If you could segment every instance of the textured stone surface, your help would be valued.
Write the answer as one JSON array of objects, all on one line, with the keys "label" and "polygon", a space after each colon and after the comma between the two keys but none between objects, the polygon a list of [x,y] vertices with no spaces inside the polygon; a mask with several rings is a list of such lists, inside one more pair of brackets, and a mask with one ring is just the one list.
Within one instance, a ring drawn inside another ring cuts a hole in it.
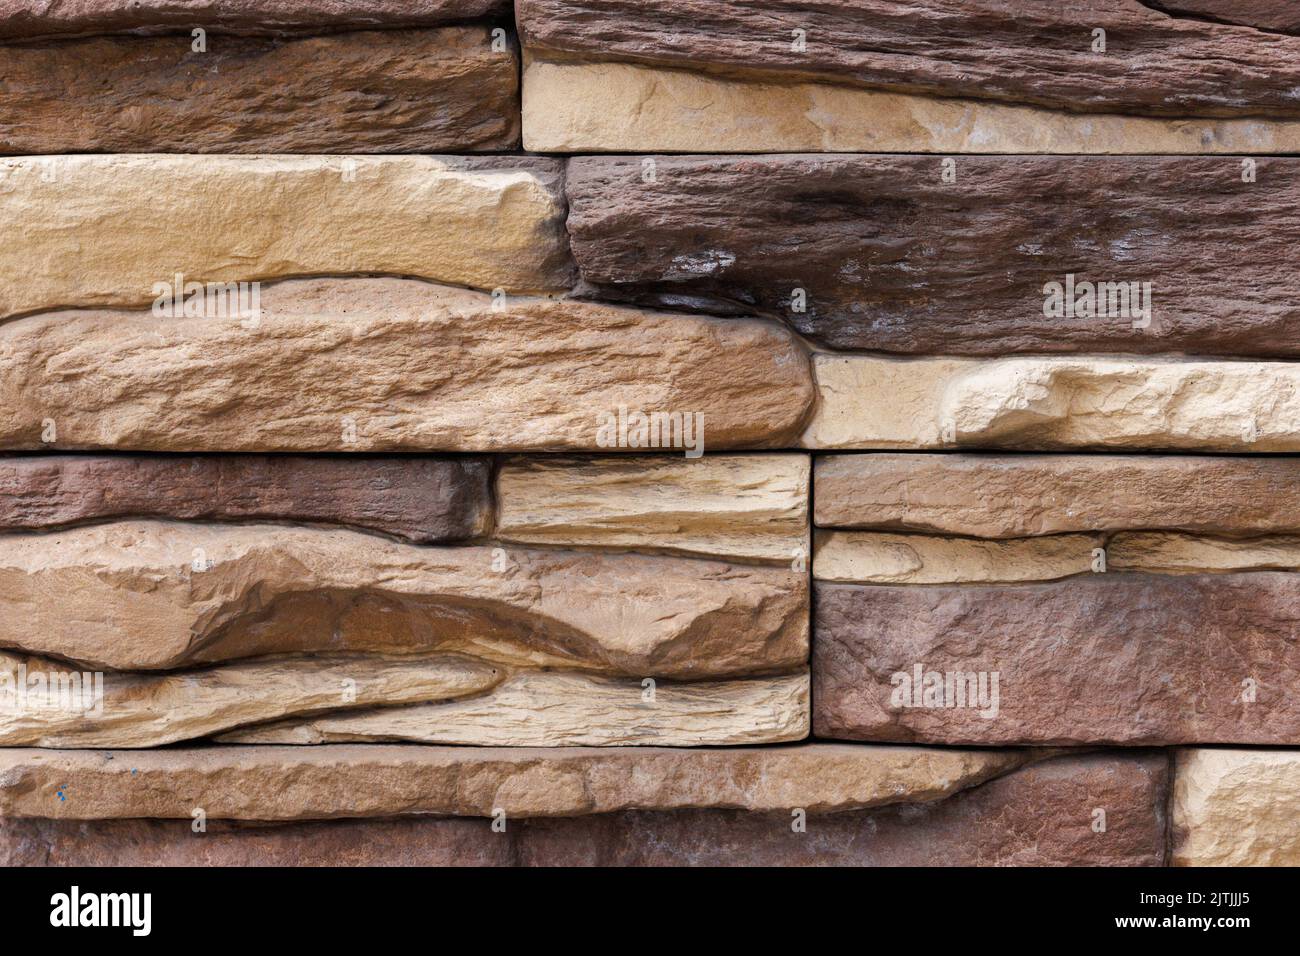
[{"label": "textured stone surface", "polygon": [[990,538],[1003,538],[1076,532],[1145,529],[1245,535],[1300,531],[1300,464],[1289,458],[1201,456],[1063,455],[985,455],[886,453],[818,456],[814,466],[816,524],[833,527],[932,532]]},{"label": "textured stone surface", "polygon": [[[509,822],[504,833],[491,831],[489,821],[473,818],[349,820],[259,826],[210,823],[206,834],[192,834],[189,821],[0,819],[0,865],[509,865],[1007,865],[1151,865],[1163,862],[1168,772],[1164,755],[1090,755],[1057,758],[1034,764],[936,802],[809,817],[806,833],[792,833],[789,814],[717,810],[637,811],[563,819],[534,819]],[[1096,834],[1090,825],[1097,807],[1107,810],[1107,831]]]},{"label": "textured stone surface", "polygon": [[475,748],[404,745],[331,745],[316,747],[208,747],[129,752],[0,748],[0,816],[91,820],[129,817],[189,819],[195,806],[205,808],[208,819],[284,820],[416,814],[489,816],[499,808],[509,817],[572,816],[635,809],[708,808],[820,813],[940,799],[1006,772],[1032,758],[1025,751],[959,750],[819,744],[780,748],[685,749],[657,748]]},{"label": "textured stone surface", "polygon": [[1284,535],[1242,540],[1153,532],[1118,533],[1107,544],[1107,565],[1116,570],[1128,569],[1162,573],[1194,573],[1203,571],[1300,570],[1300,536]]},{"label": "textured stone surface", "polygon": [[[1300,235],[1294,209],[1300,197],[1296,160],[1258,160],[1256,183],[1241,182],[1239,161],[1193,157],[968,157],[956,164],[957,183],[944,182],[934,156],[756,156],[656,157],[656,181],[642,182],[642,157],[589,157],[572,160],[566,182],[572,250],[583,278],[599,298],[771,315],[831,348],[912,354],[1001,355],[1017,352],[1184,352],[1204,355],[1293,356],[1300,354],[1300,295],[1285,264]],[[1045,283],[1066,284],[1068,274],[1081,283],[1126,283],[1114,315],[1044,316]],[[806,291],[805,311],[794,312],[791,299],[795,288]],[[1137,299],[1130,298],[1129,282],[1139,283]],[[1235,254],[1246,241],[1253,255]],[[1208,214],[1218,228],[1205,229]]]},{"label": "textured stone surface", "polygon": [[[89,714],[70,707],[44,707],[61,701],[29,692],[29,706],[15,707],[9,681],[1,682],[0,746],[119,748],[153,747],[205,737],[229,729],[298,714],[353,708],[370,708],[448,699],[489,691],[505,674],[484,663],[448,656],[422,660],[400,661],[335,657],[257,661],[173,674],[108,674],[102,676],[102,697]],[[64,664],[0,653],[0,674],[12,676],[15,685],[35,675],[54,682],[72,669]],[[84,683],[80,703],[94,693]]]},{"label": "textured stone surface", "polygon": [[818,581],[892,584],[992,583],[1054,580],[1091,571],[1092,551],[1104,544],[1100,535],[1070,535],[991,541],[961,538],[842,531],[816,533],[813,573]]},{"label": "textured stone surface", "polygon": [[509,665],[558,666],[569,664],[636,677],[705,677],[788,670],[807,660],[807,577],[787,570],[681,558],[488,547],[418,547],[351,531],[259,526],[212,526],[134,520],[40,535],[10,536],[0,550],[0,646],[115,669],[154,669],[277,653],[326,651],[392,653],[459,652]]},{"label": "textured stone surface", "polygon": [[87,310],[45,313],[0,325],[0,448],[41,449],[49,421],[57,427],[57,448],[188,451],[441,451],[598,450],[620,436],[601,432],[606,418],[631,413],[678,415],[678,456],[684,455],[680,422],[689,421],[701,449],[793,445],[815,399],[807,356],[796,338],[776,322],[683,316],[569,301],[510,297],[503,312],[488,295],[403,278],[293,280],[263,289],[260,322],[214,317],[156,318],[149,312]]},{"label": "textured stone surface", "polygon": [[1235,0],[1160,0],[1157,7],[1172,14],[1198,17],[1217,22],[1246,25],[1263,30],[1291,33],[1300,32],[1300,9],[1290,0],[1255,0],[1247,5]]},{"label": "textured stone surface", "polygon": [[[526,148],[540,152],[641,152],[754,153],[777,152],[1091,153],[1104,154],[1167,153],[1207,154],[1290,153],[1300,150],[1300,121],[1278,119],[1152,118],[1112,114],[1080,114],[973,99],[949,98],[861,89],[814,82],[754,82],[679,70],[619,63],[570,63],[529,56],[525,49],[523,89],[523,141]],[[1240,165],[1234,160],[1227,172],[1239,176]]]},{"label": "textured stone surface", "polygon": [[[518,0],[517,18],[525,46],[579,58],[622,60],[784,79],[799,76],[865,87],[1043,105],[1069,111],[1185,115],[1297,116],[1300,112],[1293,90],[1300,82],[1300,39],[1169,15],[1135,0],[1097,0],[1081,5],[1044,4],[1036,0],[915,0],[827,0],[812,7],[800,0],[753,0],[741,5],[698,0]],[[1093,29],[1101,24],[1107,32],[1106,51],[1093,51]],[[792,30],[804,30],[805,50],[794,50]]]},{"label": "textured stone surface", "polygon": [[1102,358],[910,359],[817,355],[814,366],[821,402],[802,439],[804,448],[916,448],[975,447],[1039,450],[1113,448],[1269,452],[1300,451],[1300,365],[1284,362],[1245,362]]},{"label": "textured stone surface", "polygon": [[523,457],[507,460],[498,471],[496,495],[499,512],[495,535],[501,539],[532,543],[648,549],[789,563],[808,553],[809,458],[802,455],[706,455],[699,459],[651,457],[549,458]]},{"label": "textured stone surface", "polygon": [[421,30],[384,30],[290,39],[214,38],[203,52],[192,51],[190,35],[166,37],[100,37],[53,43],[0,46],[0,150],[6,153],[143,152],[210,153],[336,153],[509,150],[519,145],[518,62],[513,48],[494,52],[488,26]]},{"label": "textured stone surface", "polygon": [[[889,587],[820,583],[816,589],[813,666],[814,734],[825,738],[965,744],[1050,744],[1291,743],[1300,735],[1300,703],[1288,694],[1300,675],[1300,651],[1292,637],[1300,617],[1300,575],[1270,572],[1178,576],[1098,574],[1050,584]],[[984,673],[986,694],[978,706],[936,706],[956,695],[906,696],[917,666],[926,674]],[[998,674],[998,705],[990,708],[994,672]]]},{"label": "textured stone surface", "polygon": [[571,281],[558,163],[527,157],[491,159],[416,156],[326,157],[318,156],[66,155],[0,160],[0,222],[22,223],[23,241],[0,246],[0,317],[66,307],[151,305],[158,297],[155,283],[172,283],[177,272],[188,282],[226,282],[324,274],[392,273],[487,289],[518,291],[566,289]]},{"label": "textured stone surface", "polygon": [[379,457],[367,456],[333,457],[234,455],[207,456],[137,455],[45,455],[0,457],[0,528],[7,530],[43,529],[101,520],[134,517],[219,520],[277,520],[344,526],[383,532],[423,544],[485,535],[492,525],[489,460],[482,458]]},{"label": "textured stone surface", "polygon": [[186,32],[198,23],[208,30],[244,34],[271,34],[287,31],[309,31],[426,25],[505,15],[510,5],[504,0],[58,0],[0,0],[0,39],[20,39],[38,36],[116,33]]},{"label": "textured stone surface", "polygon": [[1176,751],[1173,799],[1173,864],[1187,866],[1300,866],[1300,752],[1216,749],[1189,749]]},{"label": "textured stone surface", "polygon": [[515,674],[485,695],[435,704],[385,708],[357,714],[335,713],[302,719],[295,717],[262,727],[254,727],[222,736],[224,742],[260,744],[306,744],[387,741],[488,746],[603,746],[646,745],[687,747],[786,742],[806,738],[810,719],[807,672],[781,677],[729,681],[655,684],[653,701],[641,682],[567,673],[522,672]]}]

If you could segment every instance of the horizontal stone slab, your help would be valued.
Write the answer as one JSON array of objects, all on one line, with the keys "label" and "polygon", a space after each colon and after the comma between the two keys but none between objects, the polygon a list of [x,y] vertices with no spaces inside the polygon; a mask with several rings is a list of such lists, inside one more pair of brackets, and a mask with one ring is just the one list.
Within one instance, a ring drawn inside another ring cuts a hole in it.
[{"label": "horizontal stone slab", "polygon": [[[571,62],[530,55],[525,48],[523,87],[523,143],[527,150],[557,153],[630,152],[761,153],[802,152],[1192,154],[1292,153],[1300,149],[1300,122],[1293,119],[1239,118],[1154,118],[1105,113],[1082,114],[968,98],[937,97],[787,80],[752,81],[672,68],[605,62]],[[1239,160],[1224,175],[1240,177]]]},{"label": "horizontal stone slab", "polygon": [[1241,535],[1300,532],[1300,464],[1289,458],[1203,456],[1061,455],[984,455],[884,453],[818,456],[814,466],[816,524],[831,527],[935,532],[989,538],[1145,529]]},{"label": "horizontal stone slab", "polygon": [[487,458],[261,455],[180,456],[176,455],[42,455],[0,457],[0,530],[34,530],[113,519],[141,517],[227,521],[270,520],[344,526],[377,531],[424,544],[486,535],[492,525],[491,464]]},{"label": "horizontal stone slab", "polygon": [[1005,540],[984,540],[921,535],[842,531],[816,533],[813,571],[815,580],[829,582],[887,584],[1004,583],[1054,580],[1092,571],[1097,558],[1093,553],[1105,543],[1101,535],[1066,535]]},{"label": "horizontal stone slab", "polygon": [[181,0],[64,0],[54,3],[25,0],[0,0],[0,40],[28,39],[34,37],[82,34],[188,32],[197,24],[210,32],[251,34],[428,25],[504,15],[510,7],[505,0]]},{"label": "horizontal stone slab", "polygon": [[1116,534],[1106,545],[1108,566],[1117,570],[1129,569],[1171,574],[1219,571],[1300,570],[1300,536],[1285,535],[1239,540],[1154,532],[1133,532]]},{"label": "horizontal stone slab", "polygon": [[1300,12],[1290,0],[1260,0],[1245,6],[1234,0],[1162,0],[1160,8],[1172,14],[1201,18],[1215,22],[1245,25],[1268,31],[1290,33],[1300,33]]},{"label": "horizontal stone slab", "polygon": [[[417,818],[344,820],[248,826],[212,821],[201,835],[191,832],[191,821],[0,819],[0,866],[168,865],[241,866],[272,865],[532,865],[715,865],[1161,865],[1164,861],[1168,760],[1163,754],[1135,755],[1090,754],[1051,759],[1016,770],[939,801],[808,817],[805,833],[793,832],[791,814],[718,810],[636,811],[571,818],[537,818],[509,821],[504,832],[494,832],[488,820],[469,818]],[[1105,811],[1105,831],[1093,830],[1097,809]]]},{"label": "horizontal stone slab", "polygon": [[495,534],[500,539],[529,543],[647,549],[793,564],[808,555],[808,513],[810,460],[806,455],[706,455],[697,460],[659,457],[544,458],[523,456],[505,461],[498,470],[496,492],[499,512]]},{"label": "horizontal stone slab", "polygon": [[1300,364],[1287,362],[1245,362],[1110,358],[904,359],[818,354],[813,365],[821,401],[803,437],[802,447],[828,449],[933,449],[957,447],[1036,450],[1081,449],[1125,449],[1281,452],[1300,451]]},{"label": "horizontal stone slab", "polygon": [[815,399],[807,355],[794,335],[778,323],[675,315],[563,300],[499,297],[404,278],[290,280],[262,290],[260,317],[158,317],[149,312],[82,310],[46,313],[0,324],[0,449],[101,449],[163,451],[654,451],[697,456],[716,449],[785,446],[795,443]]},{"label": "horizontal stone slab", "polygon": [[218,738],[223,742],[249,744],[308,744],[382,741],[487,746],[712,746],[787,742],[805,739],[810,725],[809,681],[806,670],[796,675],[739,680],[644,684],[640,681],[567,673],[520,671],[486,693],[438,703],[385,707],[361,713],[337,712],[302,718],[296,717],[228,733]]},{"label": "horizontal stone slab", "polygon": [[[514,149],[519,144],[518,59],[513,45],[495,51],[489,27],[457,27],[432,30],[382,30],[290,39],[214,37],[197,52],[189,35],[161,37],[115,36],[0,47],[0,150],[7,154],[100,152],[139,153],[328,153],[475,152]],[[276,96],[265,96],[268,78],[275,78]],[[84,71],[85,63],[95,63],[93,75]]]},{"label": "horizontal stone slab", "polygon": [[172,674],[78,674],[65,664],[0,652],[0,747],[97,748],[155,747],[203,738],[225,730],[301,714],[447,700],[491,691],[506,675],[490,665],[455,656],[408,661],[333,657],[256,661]]},{"label": "horizontal stone slab", "polygon": [[[169,305],[168,290],[180,273],[182,283],[225,283],[321,274],[388,273],[486,289],[517,292],[566,289],[572,284],[558,162],[535,158],[467,158],[416,156],[371,156],[63,155],[0,160],[0,221],[23,222],[23,242],[0,247],[0,318],[67,307]],[[196,298],[182,287],[186,303]]]},{"label": "horizontal stone slab", "polygon": [[786,671],[806,663],[808,652],[808,576],[789,570],[674,557],[536,550],[515,546],[419,547],[350,531],[259,525],[234,526],[128,521],[45,534],[8,536],[0,549],[0,646],[73,661],[99,669],[160,669],[280,653],[460,653],[511,666],[573,666],[643,678],[700,678]]},{"label": "horizontal stone slab", "polygon": [[129,818],[190,819],[194,808],[204,808],[208,820],[286,820],[426,814],[488,817],[503,810],[508,818],[581,815],[639,809],[719,808],[748,810],[820,813],[940,799],[1016,768],[1032,758],[1023,751],[971,751],[819,744],[782,748],[687,749],[478,748],[401,745],[330,745],[318,747],[212,747],[120,752],[82,750],[0,749],[0,817],[43,817],[84,820]]},{"label": "horizontal stone slab", "polygon": [[1174,761],[1172,863],[1183,866],[1300,866],[1300,777],[1300,751],[1237,750],[1196,748],[1176,751]]},{"label": "horizontal stone slab", "polygon": [[[904,354],[991,355],[1093,351],[1271,357],[1300,355],[1300,293],[1276,272],[1300,237],[1300,164],[1290,159],[1260,159],[1254,182],[1244,182],[1240,161],[1189,157],[968,157],[954,166],[956,182],[946,182],[939,160],[929,156],[751,156],[582,157],[571,160],[566,185],[573,253],[590,294],[607,299],[779,317],[828,348]],[[1248,241],[1255,254],[1241,262],[1232,252]],[[655,164],[654,182],[642,181],[646,161]],[[1206,207],[1223,229],[1205,229]]]},{"label": "horizontal stone slab", "polygon": [[518,0],[516,17],[527,48],[572,60],[616,60],[777,80],[804,78],[868,88],[1032,104],[1081,113],[1109,112],[1174,116],[1298,116],[1300,111],[1292,90],[1300,83],[1300,39],[1175,15],[1134,0],[1103,0],[1084,6],[1044,5],[1033,0],[926,0],[901,4],[895,0],[836,0],[812,8],[782,0],[756,0],[740,8],[699,0],[647,4],[638,0]]},{"label": "horizontal stone slab", "polygon": [[1300,575],[1259,571],[1247,574],[1165,575],[1096,574],[1048,584],[893,587],[819,583],[815,591],[813,672],[814,734],[822,738],[955,744],[1093,744],[1160,745],[1186,743],[1285,744],[1300,735],[1300,705],[1289,693],[1300,673],[1300,651],[1291,637],[1300,617]]}]

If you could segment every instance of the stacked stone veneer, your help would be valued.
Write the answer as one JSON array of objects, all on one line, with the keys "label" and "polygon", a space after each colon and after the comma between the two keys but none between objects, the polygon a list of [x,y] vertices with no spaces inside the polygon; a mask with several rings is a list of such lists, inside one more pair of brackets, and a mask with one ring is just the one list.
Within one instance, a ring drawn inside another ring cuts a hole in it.
[{"label": "stacked stone veneer", "polygon": [[[1300,856],[1300,423],[1300,316],[1295,268],[1300,180],[1300,152],[1300,20],[1281,4],[1105,0],[1082,9],[1018,2],[504,0],[0,0],[0,591],[0,861],[12,864],[1289,864]],[[1045,308],[1045,284],[1149,282],[1149,314]],[[677,448],[636,442],[638,412],[703,424]],[[84,707],[41,706],[43,684],[75,674],[103,692]],[[256,314],[221,307],[242,284],[258,283]]]}]

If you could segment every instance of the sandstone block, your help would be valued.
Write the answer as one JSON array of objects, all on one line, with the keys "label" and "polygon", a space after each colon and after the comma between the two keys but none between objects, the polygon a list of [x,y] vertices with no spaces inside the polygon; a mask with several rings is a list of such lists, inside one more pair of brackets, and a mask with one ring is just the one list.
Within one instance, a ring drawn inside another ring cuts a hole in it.
[{"label": "sandstone block", "polygon": [[1184,866],[1295,866],[1300,863],[1300,829],[1296,822],[1300,815],[1300,751],[1184,749],[1175,753],[1173,803],[1173,864]]},{"label": "sandstone block", "polygon": [[880,454],[818,456],[814,466],[816,524],[830,527],[929,532],[991,538],[1151,529],[1230,535],[1257,535],[1300,531],[1300,468],[1289,458],[1207,456]]},{"label": "sandstone block", "polygon": [[369,451],[666,450],[679,456],[721,448],[792,445],[815,399],[807,356],[796,338],[778,323],[685,316],[569,301],[516,298],[502,312],[487,294],[393,278],[294,280],[264,290],[259,321],[205,317],[156,318],[149,312],[76,311],[45,313],[0,325],[0,448],[47,450],[51,422],[59,448],[188,451]]},{"label": "sandstone block", "polygon": [[490,463],[486,458],[261,456],[255,455],[188,456],[161,455],[45,455],[0,457],[0,529],[33,530],[111,519],[146,517],[232,521],[253,520],[338,525],[381,532],[424,544],[486,535],[492,525]]},{"label": "sandstone block", "polygon": [[1055,583],[996,586],[873,586],[822,583],[816,589],[813,662],[814,734],[824,738],[959,744],[1089,744],[1162,745],[1184,743],[1285,744],[1300,735],[1300,705],[1289,694],[1300,674],[1300,653],[1291,637],[1300,615],[1300,575],[1258,571],[1250,574],[1160,575],[1096,574]]},{"label": "sandstone block", "polygon": [[204,806],[209,820],[291,820],[419,814],[490,816],[499,808],[509,817],[572,816],[636,809],[720,808],[786,812],[801,807],[811,814],[941,799],[1022,765],[1031,758],[1024,751],[958,750],[820,744],[781,748],[677,749],[665,748],[475,748],[404,745],[331,745],[316,747],[204,747],[128,752],[0,748],[0,816],[90,820],[128,818],[189,819],[194,806]]},{"label": "sandstone block", "polygon": [[697,460],[655,457],[546,458],[522,457],[506,460],[498,471],[496,497],[499,509],[496,537],[527,543],[650,549],[789,564],[808,551],[809,458],[798,455],[707,455]]},{"label": "sandstone block", "polygon": [[1283,362],[1244,362],[1101,358],[1017,358],[987,361],[943,358],[907,360],[821,354],[814,365],[821,401],[802,439],[804,448],[915,448],[980,447],[1037,450],[1113,448],[1267,452],[1300,450],[1300,365]]},{"label": "sandstone block", "polygon": [[[518,63],[515,49],[494,50],[488,26],[420,30],[379,30],[290,39],[215,37],[197,52],[188,33],[163,37],[115,36],[0,47],[0,150],[8,154],[103,152],[134,153],[368,153],[505,151],[519,146]],[[268,80],[273,78],[274,96],[268,96]]]},{"label": "sandstone block", "polygon": [[481,288],[516,292],[567,289],[571,282],[558,163],[532,158],[479,159],[419,156],[326,156],[65,155],[0,160],[0,222],[22,223],[23,241],[0,247],[0,319],[43,310],[72,307],[149,305],[161,297],[156,285],[172,285],[178,273],[185,283],[225,283],[322,274],[389,273]]},{"label": "sandstone block", "polygon": [[489,547],[417,547],[350,531],[259,525],[219,526],[131,520],[46,534],[10,536],[0,548],[0,646],[106,669],[161,669],[273,654],[318,652],[407,654],[456,652],[509,666],[573,666],[634,677],[699,678],[788,671],[808,660],[808,579],[785,568],[768,568],[682,558]]}]

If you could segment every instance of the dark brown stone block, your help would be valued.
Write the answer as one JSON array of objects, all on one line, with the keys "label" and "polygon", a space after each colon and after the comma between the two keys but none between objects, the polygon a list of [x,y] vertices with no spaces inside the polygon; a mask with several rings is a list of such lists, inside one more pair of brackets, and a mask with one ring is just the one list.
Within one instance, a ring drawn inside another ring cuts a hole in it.
[{"label": "dark brown stone block", "polygon": [[0,153],[134,152],[345,153],[511,150],[519,140],[518,59],[514,46],[495,52],[487,26],[371,31],[298,38],[210,37],[205,52],[193,52],[189,35],[156,37],[116,36],[0,47]]},{"label": "dark brown stone block", "polygon": [[[1260,158],[1252,182],[1244,182],[1240,158],[1163,157],[973,156],[956,158],[956,182],[944,183],[939,157],[870,155],[773,155],[656,157],[655,182],[644,182],[641,157],[584,157],[571,161],[568,183],[572,248],[590,295],[725,314],[778,316],[812,339],[834,348],[906,354],[992,355],[1097,351],[1291,357],[1300,355],[1300,291],[1289,263],[1300,236],[1300,160]],[[1126,284],[1102,295],[1107,315],[1086,314],[1083,282]],[[1052,282],[1073,290],[1074,307],[1056,314],[1045,288]],[[805,290],[805,311],[795,311],[795,289]]]},{"label": "dark brown stone block", "polygon": [[0,530],[38,530],[94,521],[138,517],[160,517],[186,520],[285,521],[339,525],[379,531],[421,543],[470,538],[485,534],[491,526],[490,463],[485,458],[263,456],[50,455],[0,457]]},{"label": "dark brown stone block", "polygon": [[1088,531],[1167,530],[1242,536],[1300,532],[1300,459],[1287,457],[1086,455],[1001,455],[881,453],[819,456],[814,463],[815,523],[824,527],[935,532],[987,538],[1005,538]]},{"label": "dark brown stone block", "polygon": [[[518,0],[517,17],[526,45],[548,53],[597,60],[620,60],[770,79],[794,77],[880,89],[1031,104],[1069,111],[1188,116],[1297,116],[1300,106],[1292,91],[1300,82],[1300,39],[1190,18],[1175,17],[1137,0],[1093,0],[1085,4],[1045,3],[1040,0],[827,0],[752,0],[741,5],[710,0]],[[793,50],[795,29],[804,30],[805,51]],[[1106,31],[1104,52],[1094,48],[1097,27]]]},{"label": "dark brown stone block", "polygon": [[1300,647],[1293,638],[1300,623],[1300,574],[1260,572],[1186,575],[1102,574],[1045,584],[999,586],[875,586],[819,583],[815,592],[813,659],[814,734],[820,738],[948,744],[1100,744],[1161,745],[1187,743],[1289,744],[1300,738],[1300,701],[1291,692],[1300,680]]},{"label": "dark brown stone block", "polygon": [[1174,15],[1185,15],[1219,23],[1244,25],[1261,30],[1288,33],[1300,33],[1300,6],[1292,0],[1254,0],[1246,4],[1238,0],[1152,0],[1150,5]]}]

